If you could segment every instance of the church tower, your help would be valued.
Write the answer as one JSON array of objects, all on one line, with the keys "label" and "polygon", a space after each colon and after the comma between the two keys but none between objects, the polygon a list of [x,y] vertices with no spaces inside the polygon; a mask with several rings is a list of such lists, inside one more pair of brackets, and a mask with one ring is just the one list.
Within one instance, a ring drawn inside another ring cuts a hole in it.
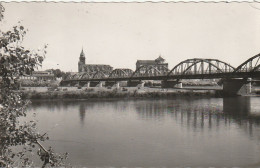
[{"label": "church tower", "polygon": [[78,65],[78,72],[83,72],[84,71],[85,59],[85,55],[83,49],[82,50],[80,54]]}]

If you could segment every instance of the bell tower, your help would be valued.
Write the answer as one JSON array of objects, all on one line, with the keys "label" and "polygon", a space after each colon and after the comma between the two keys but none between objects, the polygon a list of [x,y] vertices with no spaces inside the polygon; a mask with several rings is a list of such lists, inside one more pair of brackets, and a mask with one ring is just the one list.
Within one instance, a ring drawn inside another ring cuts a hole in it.
[{"label": "bell tower", "polygon": [[78,65],[78,72],[83,72],[84,71],[85,59],[85,55],[82,47],[82,50],[80,54]]}]

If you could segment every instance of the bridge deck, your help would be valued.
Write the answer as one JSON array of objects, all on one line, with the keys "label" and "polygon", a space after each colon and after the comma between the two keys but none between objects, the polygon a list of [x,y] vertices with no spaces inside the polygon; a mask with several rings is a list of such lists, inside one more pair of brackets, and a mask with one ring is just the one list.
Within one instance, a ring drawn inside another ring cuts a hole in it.
[{"label": "bridge deck", "polygon": [[76,79],[62,80],[65,82],[77,81],[79,82],[98,81],[120,81],[139,80],[171,80],[190,79],[209,79],[228,78],[255,78],[260,77],[260,72],[258,71],[254,72],[234,72],[224,73],[206,74],[194,74],[176,75],[171,75],[169,76],[165,75],[147,76],[142,76],[124,77],[115,77],[99,78],[81,79]]}]

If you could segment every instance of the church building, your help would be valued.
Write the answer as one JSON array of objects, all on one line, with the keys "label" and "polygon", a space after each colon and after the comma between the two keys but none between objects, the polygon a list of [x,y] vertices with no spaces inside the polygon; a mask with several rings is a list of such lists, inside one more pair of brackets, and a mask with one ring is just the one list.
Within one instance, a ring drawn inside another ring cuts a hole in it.
[{"label": "church building", "polygon": [[165,63],[165,59],[163,59],[160,55],[157,59],[153,60],[137,60],[136,65],[136,69],[140,68],[140,67],[144,66],[146,67],[151,66],[155,67],[162,72],[168,72],[168,63]]},{"label": "church building", "polygon": [[113,69],[114,68],[109,65],[101,64],[86,64],[85,62],[85,58],[86,60],[85,55],[83,49],[82,49],[79,59],[78,66],[78,70],[79,74],[81,72],[87,72],[89,74],[93,74],[99,71],[101,71],[105,74],[110,74],[108,73],[112,72]]}]

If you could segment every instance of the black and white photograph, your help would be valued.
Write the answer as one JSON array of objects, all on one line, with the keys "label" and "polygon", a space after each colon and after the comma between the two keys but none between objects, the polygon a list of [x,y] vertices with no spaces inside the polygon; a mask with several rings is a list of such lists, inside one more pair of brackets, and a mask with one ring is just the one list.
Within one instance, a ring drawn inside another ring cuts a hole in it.
[{"label": "black and white photograph", "polygon": [[203,168],[232,167],[260,167],[260,2],[254,2],[133,2],[105,2],[71,1],[65,2],[53,1],[43,2],[27,1],[21,2],[0,0],[0,168],[17,167],[57,167],[94,168],[99,167],[138,168],[174,168],[199,167]]}]

